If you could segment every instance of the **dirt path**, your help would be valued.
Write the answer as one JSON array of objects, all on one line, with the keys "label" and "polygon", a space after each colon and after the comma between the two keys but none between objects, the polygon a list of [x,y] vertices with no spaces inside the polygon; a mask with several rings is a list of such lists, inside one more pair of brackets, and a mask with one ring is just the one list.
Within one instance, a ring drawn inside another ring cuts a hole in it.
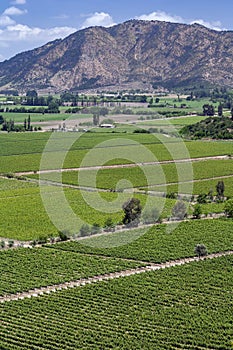
[{"label": "dirt path", "polygon": [[15,173],[16,176],[20,176],[37,174],[41,174],[61,172],[80,171],[98,170],[105,169],[126,168],[130,168],[140,166],[159,165],[175,163],[183,163],[194,162],[210,160],[218,160],[229,159],[229,155],[222,155],[220,156],[210,156],[206,157],[190,158],[167,160],[161,161],[132,163],[133,164],[121,164],[102,166],[79,167],[73,168],[52,169],[40,170],[36,172],[32,171]]},{"label": "dirt path", "polygon": [[5,303],[5,302],[22,300],[26,298],[37,297],[55,292],[66,289],[80,287],[88,284],[92,284],[97,282],[110,280],[142,273],[150,271],[154,271],[166,268],[187,264],[195,261],[199,261],[207,259],[212,259],[233,254],[233,251],[226,251],[222,252],[210,254],[204,257],[193,257],[185,258],[177,260],[170,261],[160,264],[154,264],[148,263],[148,266],[117,272],[86,278],[54,285],[38,288],[24,292],[16,293],[18,294],[11,294],[0,297],[0,303]]}]

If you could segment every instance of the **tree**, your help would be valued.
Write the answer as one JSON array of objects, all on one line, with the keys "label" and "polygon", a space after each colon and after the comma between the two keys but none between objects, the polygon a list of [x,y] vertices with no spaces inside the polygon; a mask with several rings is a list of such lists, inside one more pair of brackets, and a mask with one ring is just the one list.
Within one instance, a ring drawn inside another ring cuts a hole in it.
[{"label": "tree", "polygon": [[233,121],[233,106],[231,109],[231,118]]},{"label": "tree", "polygon": [[207,203],[207,194],[203,193],[204,194],[199,194],[197,198],[197,202],[200,204],[204,204]]},{"label": "tree", "polygon": [[203,244],[197,244],[194,250],[195,254],[198,255],[199,258],[203,256],[206,256],[208,254],[206,246]]},{"label": "tree", "polygon": [[182,201],[177,201],[175,205],[172,210],[172,216],[175,218],[180,219],[178,220],[183,220],[187,215],[187,211],[185,203]]},{"label": "tree", "polygon": [[159,210],[157,208],[153,208],[149,210],[148,210],[144,212],[143,211],[142,218],[144,223],[147,224],[151,224],[157,222],[159,218]]},{"label": "tree", "polygon": [[80,229],[79,233],[81,237],[88,236],[90,233],[90,229],[89,225],[85,224],[83,224]]},{"label": "tree", "polygon": [[29,114],[27,122],[27,130],[30,131],[31,129],[31,119]]},{"label": "tree", "polygon": [[133,198],[123,204],[122,208],[124,212],[123,224],[125,225],[132,226],[138,226],[141,214],[142,208],[140,202],[140,200],[135,198]]},{"label": "tree", "polygon": [[214,107],[213,105],[205,104],[203,106],[203,115],[206,116],[214,116],[215,112]]},{"label": "tree", "polygon": [[220,182],[219,180],[216,186],[217,195],[219,198],[223,198],[224,196],[225,186],[223,181],[221,180]]},{"label": "tree", "polygon": [[94,114],[93,117],[93,125],[98,126],[99,124],[99,115],[98,114]]},{"label": "tree", "polygon": [[90,231],[91,235],[92,235],[96,234],[100,232],[100,225],[96,223],[94,223],[91,228],[91,233]]},{"label": "tree", "polygon": [[26,97],[38,97],[37,91],[35,90],[29,90],[28,92],[27,90]]},{"label": "tree", "polygon": [[194,206],[193,217],[196,219],[200,219],[202,213],[202,209],[200,205],[201,204],[197,204]]},{"label": "tree", "polygon": [[222,117],[223,113],[223,108],[222,104],[219,104],[218,107],[218,116],[221,117]]},{"label": "tree", "polygon": [[104,231],[113,231],[115,230],[115,226],[111,217],[108,217],[105,222],[104,227]]},{"label": "tree", "polygon": [[226,216],[230,218],[233,218],[233,199],[228,200],[225,204],[224,209],[224,211]]}]

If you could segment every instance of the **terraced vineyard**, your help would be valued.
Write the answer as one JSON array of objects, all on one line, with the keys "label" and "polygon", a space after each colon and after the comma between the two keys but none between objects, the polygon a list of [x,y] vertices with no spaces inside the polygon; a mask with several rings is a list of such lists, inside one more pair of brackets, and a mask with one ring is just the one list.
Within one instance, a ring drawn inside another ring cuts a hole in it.
[{"label": "terraced vineyard", "polygon": [[223,349],[228,350],[232,349],[232,309],[233,270],[232,268],[233,260],[232,256],[208,261],[208,260],[187,265],[133,276],[59,292],[52,295],[20,301],[1,304],[1,311],[0,348],[9,350],[30,349],[111,349],[176,349]]}]

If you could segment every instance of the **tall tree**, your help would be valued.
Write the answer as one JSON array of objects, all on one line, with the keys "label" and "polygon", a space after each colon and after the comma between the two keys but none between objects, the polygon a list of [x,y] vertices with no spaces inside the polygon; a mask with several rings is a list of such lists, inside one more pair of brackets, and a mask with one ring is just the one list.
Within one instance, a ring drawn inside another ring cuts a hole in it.
[{"label": "tall tree", "polygon": [[221,117],[223,116],[223,108],[222,104],[219,104],[218,107],[218,116]]},{"label": "tall tree", "polygon": [[123,224],[130,226],[138,226],[142,210],[141,203],[140,205],[140,200],[135,198],[133,198],[123,204],[122,208],[124,212]]},{"label": "tall tree", "polygon": [[223,198],[224,197],[224,193],[225,189],[224,181],[221,180],[220,182],[219,180],[216,186],[217,195],[219,198]]}]

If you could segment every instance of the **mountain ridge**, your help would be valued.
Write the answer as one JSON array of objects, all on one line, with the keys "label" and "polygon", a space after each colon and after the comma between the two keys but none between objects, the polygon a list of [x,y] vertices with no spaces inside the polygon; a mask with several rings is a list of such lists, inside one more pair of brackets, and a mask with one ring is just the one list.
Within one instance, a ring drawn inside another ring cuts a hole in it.
[{"label": "mountain ridge", "polygon": [[131,20],[108,28],[102,27],[91,27],[80,30],[63,39],[58,39],[35,49],[18,54],[10,59],[0,63],[0,89],[17,89],[22,92],[31,89],[40,89],[49,88],[57,91],[78,90],[126,84],[136,86],[142,84],[168,86],[172,87],[200,83],[233,87],[233,31],[214,31],[196,23],[191,25],[156,21]]}]

